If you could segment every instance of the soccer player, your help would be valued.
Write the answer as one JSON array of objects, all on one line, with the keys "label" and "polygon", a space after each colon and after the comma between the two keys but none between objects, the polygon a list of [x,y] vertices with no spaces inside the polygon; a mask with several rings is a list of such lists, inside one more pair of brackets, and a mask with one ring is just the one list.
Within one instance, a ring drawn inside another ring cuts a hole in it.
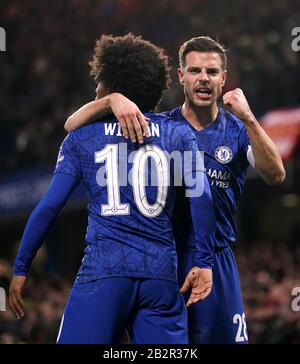
[{"label": "soccer player", "polygon": [[[193,162],[189,167],[183,162],[184,177],[193,220],[202,220],[201,228],[195,224],[195,243],[198,250],[195,256],[194,265],[188,274],[181,291],[192,289],[188,306],[205,298],[211,291],[215,224],[213,207],[209,184],[201,160],[195,137],[184,122],[170,122],[168,116],[148,113],[150,137],[144,145],[134,144],[124,138],[113,115],[109,115],[101,122],[95,122],[69,134],[61,146],[53,178],[48,190],[33,212],[26,226],[14,266],[14,276],[11,283],[9,300],[13,311],[18,318],[24,315],[22,290],[33,259],[46,234],[76,185],[83,181],[88,202],[89,221],[86,237],[87,245],[82,263],[66,306],[58,337],[58,343],[118,343],[127,325],[132,327],[132,342],[137,343],[152,343],[179,344],[188,342],[186,309],[183,297],[180,292],[177,279],[177,259],[171,221],[173,203],[182,168],[172,153],[179,152],[181,163],[185,153],[191,153]],[[98,84],[96,92],[98,99],[113,91],[121,92],[132,99],[143,111],[153,110],[160,99],[170,80],[168,59],[163,50],[136,36],[129,34],[123,37],[102,36],[96,45],[91,72]]]},{"label": "soccer player", "polygon": [[[206,299],[189,308],[189,334],[191,343],[216,343],[243,344],[248,343],[248,335],[237,266],[234,255],[230,247],[236,239],[236,229],[234,219],[238,201],[244,187],[246,174],[249,164],[256,168],[264,180],[271,185],[281,184],[285,178],[285,172],[281,158],[276,147],[255,118],[241,89],[231,91],[222,96],[226,109],[217,105],[227,78],[227,54],[221,44],[206,36],[201,36],[189,40],[181,46],[179,54],[180,66],[178,70],[180,82],[184,89],[185,103],[166,114],[189,125],[191,132],[196,133],[199,149],[204,151],[206,172],[210,180],[216,215],[215,263],[213,270],[213,286],[211,295]],[[119,94],[114,94],[107,105],[115,114],[125,135],[135,139],[134,129],[140,140],[145,134],[147,120],[142,118],[142,114],[136,105]],[[179,266],[179,278],[181,282],[189,268],[193,265],[194,248],[192,230],[187,228],[179,209],[174,211],[175,217],[179,216],[178,220],[186,231],[186,236],[180,235],[181,244]],[[72,115],[66,122],[66,129],[72,129],[91,121],[94,117],[107,110],[104,106],[105,100],[100,100],[88,105]]]}]

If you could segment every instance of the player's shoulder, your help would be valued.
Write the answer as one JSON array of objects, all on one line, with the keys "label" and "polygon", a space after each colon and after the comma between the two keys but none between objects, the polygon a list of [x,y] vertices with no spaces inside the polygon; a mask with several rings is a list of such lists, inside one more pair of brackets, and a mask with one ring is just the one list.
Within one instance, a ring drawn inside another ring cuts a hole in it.
[{"label": "player's shoulder", "polygon": [[159,124],[160,130],[161,130],[161,134],[166,137],[168,136],[189,134],[191,131],[187,124],[181,119],[177,119],[163,112],[164,113],[147,113],[146,115],[150,120],[150,124]]},{"label": "player's shoulder", "polygon": [[106,125],[110,123],[118,123],[118,121],[113,116],[109,116],[100,120],[95,121],[89,124],[83,126],[70,133],[72,135],[72,139],[73,139],[80,142],[81,141],[86,141],[91,139],[99,135],[99,133],[101,134]]},{"label": "player's shoulder", "polygon": [[70,133],[70,137],[73,139],[77,139],[79,140],[87,138],[96,134],[96,123],[93,122],[93,123],[83,126],[75,130]]},{"label": "player's shoulder", "polygon": [[170,117],[164,113],[154,113],[150,112],[152,113],[145,113],[145,114],[150,120],[150,122],[163,124],[163,123],[167,122],[171,120],[171,117]]},{"label": "player's shoulder", "polygon": [[190,129],[188,125],[184,119],[176,117],[176,115],[171,112],[161,112],[163,113],[159,113],[155,114],[158,121],[162,123],[165,128],[175,129],[178,131],[189,131]]},{"label": "player's shoulder", "polygon": [[170,117],[178,120],[183,119],[181,111],[181,107],[180,106],[175,108],[174,108],[168,111],[164,111],[163,114],[168,116]]},{"label": "player's shoulder", "polygon": [[193,131],[185,120],[181,118],[175,118],[166,113],[162,113],[157,115],[159,121],[160,119],[161,137],[161,142],[165,149],[171,151],[176,151],[174,150],[183,151],[189,144],[189,149],[192,141],[196,142],[196,137]]},{"label": "player's shoulder", "polygon": [[183,116],[181,111],[181,107],[177,107],[169,111],[164,112],[163,114],[167,116],[171,119],[173,123],[173,127],[176,127],[177,131],[179,131],[181,133],[185,133],[188,135],[194,135],[194,132],[191,126],[188,122]]}]

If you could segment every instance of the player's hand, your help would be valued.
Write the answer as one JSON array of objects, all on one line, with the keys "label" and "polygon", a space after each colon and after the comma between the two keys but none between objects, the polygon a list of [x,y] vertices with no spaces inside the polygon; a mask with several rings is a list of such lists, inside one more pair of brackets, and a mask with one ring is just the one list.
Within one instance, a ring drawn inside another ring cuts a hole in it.
[{"label": "player's hand", "polygon": [[201,268],[195,267],[190,270],[180,291],[181,293],[185,293],[191,288],[192,290],[189,299],[187,303],[187,307],[200,301],[203,300],[211,293],[213,281],[212,278],[212,270],[207,268]]},{"label": "player's hand", "polygon": [[18,319],[22,318],[24,315],[24,303],[22,297],[22,291],[23,287],[26,282],[27,278],[24,276],[14,276],[11,282],[9,290],[9,303],[12,310],[15,315]]},{"label": "player's hand", "polygon": [[234,114],[241,120],[246,122],[246,121],[251,119],[252,117],[253,119],[253,114],[251,110],[247,100],[242,90],[238,88],[234,90],[227,92],[223,97],[223,102],[227,109]]},{"label": "player's hand", "polygon": [[150,119],[143,115],[137,105],[123,95],[119,93],[114,93],[110,95],[110,107],[113,113],[119,122],[123,135],[126,139],[130,138],[133,143],[136,143],[136,137],[141,145],[144,141],[144,137],[150,137],[150,132],[148,126],[148,122]]}]

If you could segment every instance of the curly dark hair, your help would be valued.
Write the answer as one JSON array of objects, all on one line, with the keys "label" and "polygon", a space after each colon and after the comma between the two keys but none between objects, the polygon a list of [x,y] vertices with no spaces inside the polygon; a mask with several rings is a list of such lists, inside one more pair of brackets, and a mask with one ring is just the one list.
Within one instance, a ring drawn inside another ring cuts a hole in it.
[{"label": "curly dark hair", "polygon": [[200,36],[191,39],[183,44],[180,49],[179,54],[179,58],[180,66],[184,68],[186,65],[186,57],[189,53],[194,51],[199,52],[211,52],[219,54],[222,62],[222,68],[226,70],[227,64],[227,60],[226,49],[218,42],[208,36]]},{"label": "curly dark hair", "polygon": [[145,40],[140,36],[136,36],[129,32],[126,36],[122,36],[102,35],[96,42],[93,59],[89,64],[91,68],[91,74],[97,83],[102,82],[105,89],[111,92],[118,92],[123,94],[137,104],[142,111],[153,111],[156,107],[162,97],[164,92],[168,89],[171,79],[170,74],[170,61],[164,50]]}]

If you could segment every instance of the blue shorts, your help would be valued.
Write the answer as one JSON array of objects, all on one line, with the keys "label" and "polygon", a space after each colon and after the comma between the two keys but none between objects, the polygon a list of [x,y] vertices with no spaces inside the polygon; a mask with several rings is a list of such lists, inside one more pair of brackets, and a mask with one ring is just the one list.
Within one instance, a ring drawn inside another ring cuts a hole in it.
[{"label": "blue shorts", "polygon": [[162,280],[119,278],[106,278],[82,284],[74,285],[69,298],[61,324],[57,342],[61,344],[67,343],[98,344],[118,344],[127,326],[131,326],[131,342],[135,344],[188,344],[187,315],[184,299],[179,290],[178,285],[170,281]]},{"label": "blue shorts", "polygon": [[[191,344],[248,344],[248,339],[247,330],[240,283],[236,261],[233,253],[230,248],[226,248],[215,254],[215,261],[213,271],[213,286],[211,294],[205,300],[191,306],[188,310],[189,332],[189,339]],[[179,284],[183,284],[185,278],[190,269],[194,266],[193,261],[193,257],[194,253],[190,251],[179,252]]]}]

